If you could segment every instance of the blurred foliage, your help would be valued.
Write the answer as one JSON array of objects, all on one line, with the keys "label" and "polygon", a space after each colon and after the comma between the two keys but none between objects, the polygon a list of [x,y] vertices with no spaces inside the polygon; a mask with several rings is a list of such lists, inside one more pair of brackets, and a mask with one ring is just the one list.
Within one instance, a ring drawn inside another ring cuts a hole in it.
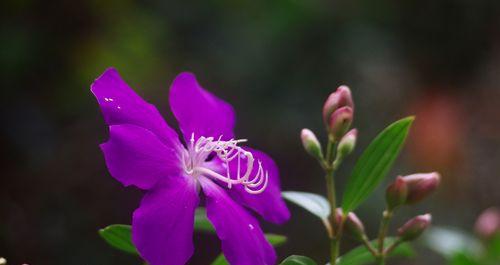
[{"label": "blurred foliage", "polygon": [[422,242],[426,246],[443,256],[447,261],[449,265],[497,265],[500,261],[500,234],[488,239],[479,240],[465,232],[455,229],[438,227],[430,229],[426,234]]}]

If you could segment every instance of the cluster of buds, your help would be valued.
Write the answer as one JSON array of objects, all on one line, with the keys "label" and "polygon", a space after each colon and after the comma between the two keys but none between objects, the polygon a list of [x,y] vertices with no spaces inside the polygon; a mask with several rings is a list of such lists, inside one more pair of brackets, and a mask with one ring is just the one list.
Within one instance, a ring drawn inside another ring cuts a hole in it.
[{"label": "cluster of buds", "polygon": [[[398,176],[394,182],[389,185],[386,191],[386,198],[387,208],[390,212],[402,205],[411,205],[419,202],[430,195],[439,186],[441,176],[436,172],[431,173],[426,173],[414,174],[406,176]],[[426,214],[414,217],[401,227],[398,230],[399,237],[404,241],[412,240],[418,237],[431,223],[431,214]]]},{"label": "cluster of buds", "polygon": [[[328,134],[330,140],[338,143],[337,148],[337,155],[342,158],[350,154],[354,150],[357,137],[357,130],[353,129],[349,130],[353,121],[354,106],[350,89],[346,86],[339,86],[336,91],[330,94],[323,106],[323,118]],[[322,160],[324,157],[321,145],[316,136],[310,129],[303,129],[301,132],[301,137],[302,143],[305,149],[309,154],[317,159]]]},{"label": "cluster of buds", "polygon": [[339,86],[336,91],[330,94],[325,103],[323,107],[323,119],[330,137],[332,137],[337,140],[344,136],[349,129],[351,125],[353,118],[354,110],[354,106],[350,89],[346,86]]},{"label": "cluster of buds", "polygon": [[366,235],[364,226],[361,220],[357,217],[355,213],[351,212],[344,216],[344,214],[342,208],[337,208],[336,210],[335,219],[333,222],[333,228],[334,230],[338,230],[340,226],[344,219],[344,227],[349,234],[355,239],[360,241],[364,240],[363,239]]},{"label": "cluster of buds", "polygon": [[390,184],[386,191],[386,201],[389,210],[392,210],[402,205],[410,205],[419,202],[430,195],[439,186],[441,176],[436,171],[431,173],[423,173],[404,176],[398,176],[394,182]]},{"label": "cluster of buds", "polygon": [[[310,129],[302,129],[301,138],[304,149],[312,156],[318,160],[325,171],[331,211],[329,218],[323,220],[335,251],[334,253],[338,253],[338,243],[343,231],[351,235],[354,239],[363,243],[371,254],[382,264],[387,256],[402,242],[416,239],[429,227],[432,219],[430,214],[419,215],[411,219],[398,229],[398,239],[387,246],[384,241],[388,233],[389,225],[395,209],[401,206],[414,204],[429,196],[437,187],[440,182],[440,175],[436,172],[403,176],[398,176],[394,182],[390,184],[386,191],[387,208],[383,213],[378,236],[377,247],[373,246],[366,233],[363,222],[352,212],[344,212],[339,208],[335,208],[335,188],[333,176],[335,171],[342,162],[345,157],[352,153],[355,147],[357,139],[357,129],[351,127],[354,115],[354,105],[350,89],[346,86],[339,86],[337,90],[330,94],[323,106],[322,114],[328,137],[327,152],[323,153],[322,147],[315,134]],[[336,255],[332,254],[332,264],[336,259]]]},{"label": "cluster of buds", "polygon": [[344,216],[342,208],[336,208],[335,220],[333,222],[333,228],[336,232],[339,229],[344,219],[343,225],[347,233],[349,233],[355,240],[363,241],[363,238],[366,237],[365,230],[364,226],[361,220],[357,217],[355,213],[351,212]]}]

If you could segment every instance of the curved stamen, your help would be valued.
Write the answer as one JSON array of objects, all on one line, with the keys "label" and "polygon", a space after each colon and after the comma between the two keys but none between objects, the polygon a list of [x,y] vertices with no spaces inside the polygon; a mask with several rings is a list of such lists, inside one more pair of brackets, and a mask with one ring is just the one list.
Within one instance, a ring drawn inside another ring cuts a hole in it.
[{"label": "curved stamen", "polygon": [[240,184],[243,182],[240,180],[236,180],[230,179],[214,171],[204,167],[197,167],[193,170],[199,172],[222,181],[228,184],[228,186],[229,186],[233,184]]},{"label": "curved stamen", "polygon": [[[252,176],[255,161],[252,153],[245,150],[237,145],[248,140],[244,139],[231,139],[227,141],[222,140],[222,135],[216,141],[214,137],[206,137],[202,136],[195,141],[193,133],[190,142],[191,146],[189,152],[193,166],[203,164],[197,162],[205,161],[209,154],[214,152],[221,161],[225,164],[226,172],[225,176],[205,167],[200,166],[196,166],[191,170],[221,181],[227,184],[229,189],[234,185],[240,184],[244,186],[246,192],[253,194],[258,194],[263,192],[267,186],[269,177],[268,172],[264,170],[261,161],[257,161],[258,163],[257,172]],[[233,160],[236,164],[236,176],[231,176],[230,165]],[[247,165],[245,169],[242,169],[242,160],[246,160]]]}]

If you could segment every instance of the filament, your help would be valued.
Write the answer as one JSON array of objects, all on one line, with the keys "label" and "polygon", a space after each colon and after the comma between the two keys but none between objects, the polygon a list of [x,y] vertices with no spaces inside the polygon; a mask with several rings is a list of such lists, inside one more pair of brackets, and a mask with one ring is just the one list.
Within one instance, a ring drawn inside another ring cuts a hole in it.
[{"label": "filament", "polygon": [[[264,168],[261,161],[255,161],[252,153],[244,150],[238,144],[248,141],[245,139],[231,139],[227,141],[221,140],[222,136],[216,139],[213,137],[206,137],[202,136],[195,141],[193,132],[190,141],[190,145],[187,151],[183,153],[184,168],[188,174],[198,173],[226,183],[228,188],[232,188],[233,185],[243,185],[245,191],[251,194],[258,194],[263,192],[267,188],[269,177],[268,173]],[[225,175],[222,174],[203,166],[200,167],[212,152],[225,164]],[[236,166],[236,176],[231,175],[230,166]],[[246,167],[243,167],[245,161],[246,159]],[[256,173],[252,174],[253,170]]]}]

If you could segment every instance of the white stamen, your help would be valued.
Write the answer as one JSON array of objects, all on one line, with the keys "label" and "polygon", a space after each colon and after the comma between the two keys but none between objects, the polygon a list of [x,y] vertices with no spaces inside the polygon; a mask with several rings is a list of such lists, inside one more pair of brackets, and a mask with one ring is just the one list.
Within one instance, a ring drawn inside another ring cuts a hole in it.
[{"label": "white stamen", "polygon": [[[237,144],[248,141],[245,139],[231,139],[227,141],[223,141],[221,135],[216,141],[214,137],[206,137],[202,136],[195,141],[194,132],[191,136],[188,150],[182,154],[182,158],[186,172],[190,175],[196,173],[219,180],[227,184],[228,188],[239,184],[244,186],[245,191],[251,194],[258,194],[263,192],[267,186],[269,177],[268,172],[264,170],[263,166],[261,161],[257,161],[258,165],[257,171],[252,177],[252,171],[254,167],[254,158],[251,152],[244,150]],[[216,154],[219,159],[222,160],[226,168],[226,174],[225,176],[210,169],[203,166],[203,163],[212,152]],[[233,179],[230,172],[230,163],[235,161],[237,172]],[[245,169],[242,169],[242,160],[246,159],[247,165]]]}]

